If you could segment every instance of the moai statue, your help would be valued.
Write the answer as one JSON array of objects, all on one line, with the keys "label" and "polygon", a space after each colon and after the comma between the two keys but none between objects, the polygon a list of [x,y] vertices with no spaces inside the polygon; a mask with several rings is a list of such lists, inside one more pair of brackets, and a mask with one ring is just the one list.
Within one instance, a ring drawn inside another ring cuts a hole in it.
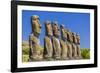
[{"label": "moai statue", "polygon": [[36,60],[42,60],[43,56],[43,49],[40,45],[39,43],[39,39],[38,38],[41,31],[41,25],[40,27],[39,17],[36,15],[34,15],[34,17],[33,15],[31,19],[32,23],[32,31],[29,37],[29,44],[30,50],[29,55],[30,61],[36,61],[34,60],[38,61]]},{"label": "moai statue", "polygon": [[61,59],[61,50],[59,37],[60,36],[60,32],[58,27],[58,23],[56,22],[54,22],[52,28],[53,26],[53,39],[52,37],[53,44],[54,54],[54,58],[57,59]]},{"label": "moai statue", "polygon": [[77,48],[77,53],[80,60],[82,58],[81,54],[80,45],[80,38],[79,34],[76,34],[77,42],[77,46],[76,44]]},{"label": "moai statue", "polygon": [[68,51],[68,55],[69,59],[73,59],[72,54],[73,54],[72,49],[72,41],[73,43],[72,35],[71,31],[67,30],[66,35],[67,33],[67,43]]},{"label": "moai statue", "polygon": [[34,34],[34,36],[38,37],[41,31],[41,25],[39,20],[39,16],[35,15],[34,14],[31,18],[31,23],[32,21],[31,25],[32,23],[32,31]]},{"label": "moai statue", "polygon": [[67,40],[66,31],[63,25],[60,26],[61,34],[61,38],[60,42],[61,48],[61,55],[62,59],[68,59],[67,55],[69,55],[67,53],[68,51],[66,43]]},{"label": "moai statue", "polygon": [[73,58],[77,59],[77,48],[76,44],[77,42],[76,33],[72,33],[73,42],[72,45],[73,57]]},{"label": "moai statue", "polygon": [[44,39],[44,57],[49,60],[52,60],[53,52],[52,39],[53,34],[52,30],[52,26],[50,21],[46,21],[45,25],[46,33],[46,37]]}]

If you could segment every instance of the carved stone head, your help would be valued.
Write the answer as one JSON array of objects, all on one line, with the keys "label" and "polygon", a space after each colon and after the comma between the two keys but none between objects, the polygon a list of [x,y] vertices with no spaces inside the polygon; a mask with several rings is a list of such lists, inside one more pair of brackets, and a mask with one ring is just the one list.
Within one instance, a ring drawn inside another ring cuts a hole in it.
[{"label": "carved stone head", "polygon": [[72,33],[73,43],[75,43],[75,35],[73,31]]},{"label": "carved stone head", "polygon": [[59,28],[64,29],[64,25],[63,24],[59,26],[61,27]]},{"label": "carved stone head", "polygon": [[67,32],[67,39],[69,42],[73,42],[73,38],[72,33],[69,29]]},{"label": "carved stone head", "polygon": [[73,39],[73,43],[77,43],[77,39],[76,34],[75,32],[72,33]]},{"label": "carved stone head", "polygon": [[64,41],[67,40],[67,33],[66,35],[67,31],[66,28],[65,30],[63,23],[61,26],[60,24],[61,36],[61,37]]},{"label": "carved stone head", "polygon": [[53,26],[53,34],[55,37],[59,37],[60,33],[59,29],[58,24],[57,22],[54,22],[52,28]]},{"label": "carved stone head", "polygon": [[73,35],[71,31],[69,32],[70,34],[70,42],[73,42]]},{"label": "carved stone head", "polygon": [[35,15],[34,14],[31,18],[32,26],[32,31],[36,37],[37,36],[40,34],[41,30],[41,25],[39,20],[39,16]]},{"label": "carved stone head", "polygon": [[77,44],[80,44],[80,35],[78,34],[76,34],[77,40]]},{"label": "carved stone head", "polygon": [[45,23],[46,33],[47,36],[52,36],[53,35],[51,22],[50,21],[46,21]]}]

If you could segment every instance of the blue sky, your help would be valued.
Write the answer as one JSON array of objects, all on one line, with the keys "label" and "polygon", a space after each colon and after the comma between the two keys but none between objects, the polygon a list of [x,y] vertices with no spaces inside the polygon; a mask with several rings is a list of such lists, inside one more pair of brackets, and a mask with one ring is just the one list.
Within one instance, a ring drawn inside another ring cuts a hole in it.
[{"label": "blue sky", "polygon": [[41,11],[27,10],[23,10],[22,13],[22,39],[26,41],[28,41],[29,35],[31,32],[31,16],[34,15],[38,15],[40,18],[40,22],[42,26],[42,28],[40,36],[41,37],[40,40],[40,45],[43,45],[44,43],[45,30],[45,26],[44,24],[46,20],[53,21],[51,22],[57,21],[59,25],[64,24],[65,28],[67,28],[71,30],[72,32],[76,32],[76,33],[80,34],[80,44],[81,42],[80,47],[83,48],[90,48],[90,14],[88,13],[84,13],[68,12],[55,12]]}]

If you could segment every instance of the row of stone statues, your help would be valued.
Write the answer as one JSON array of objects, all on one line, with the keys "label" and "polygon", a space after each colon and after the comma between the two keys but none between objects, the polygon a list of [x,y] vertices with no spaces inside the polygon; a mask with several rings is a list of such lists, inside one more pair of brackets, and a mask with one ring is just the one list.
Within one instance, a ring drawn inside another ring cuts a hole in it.
[{"label": "row of stone statues", "polygon": [[[79,35],[68,30],[64,28],[64,25],[60,25],[60,29],[58,26],[58,23],[57,22],[51,23],[50,21],[46,21],[45,24],[45,33],[44,44],[44,48],[40,46],[39,41],[39,36],[41,32],[41,28],[42,28],[39,20],[39,16],[35,15],[34,14],[31,18],[32,25],[31,28],[32,26],[32,31],[29,37],[29,45],[30,49],[29,54],[30,61],[34,61],[49,60],[59,60],[74,59],[81,59],[82,57],[81,58],[80,43],[80,37]],[[60,36],[61,34],[61,38]]]}]

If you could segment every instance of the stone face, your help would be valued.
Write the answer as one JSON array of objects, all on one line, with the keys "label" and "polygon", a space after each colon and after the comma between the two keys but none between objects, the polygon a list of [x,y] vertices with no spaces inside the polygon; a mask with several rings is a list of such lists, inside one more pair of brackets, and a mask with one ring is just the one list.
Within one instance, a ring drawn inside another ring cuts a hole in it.
[{"label": "stone face", "polygon": [[59,30],[58,23],[56,22],[54,22],[53,25],[52,29],[53,27],[53,36],[58,37],[60,36],[60,31]]},{"label": "stone face", "polygon": [[77,44],[77,40],[76,33],[72,33],[73,39],[73,43]]},{"label": "stone face", "polygon": [[70,43],[73,43],[73,39],[72,32],[71,31],[67,32],[69,33],[69,39]]},{"label": "stone face", "polygon": [[32,32],[35,34],[33,35],[38,37],[41,31],[41,25],[39,20],[39,16],[35,15],[34,14],[31,18],[32,24]]},{"label": "stone face", "polygon": [[46,21],[45,26],[46,32],[46,36],[53,36],[53,33],[52,26],[50,21]]},{"label": "stone face", "polygon": [[53,50],[52,41],[52,35],[53,35],[52,31],[52,27],[50,22],[48,20],[45,25],[46,32],[46,36],[44,40],[44,57],[46,58],[50,58],[48,59],[52,58],[53,54]]}]

